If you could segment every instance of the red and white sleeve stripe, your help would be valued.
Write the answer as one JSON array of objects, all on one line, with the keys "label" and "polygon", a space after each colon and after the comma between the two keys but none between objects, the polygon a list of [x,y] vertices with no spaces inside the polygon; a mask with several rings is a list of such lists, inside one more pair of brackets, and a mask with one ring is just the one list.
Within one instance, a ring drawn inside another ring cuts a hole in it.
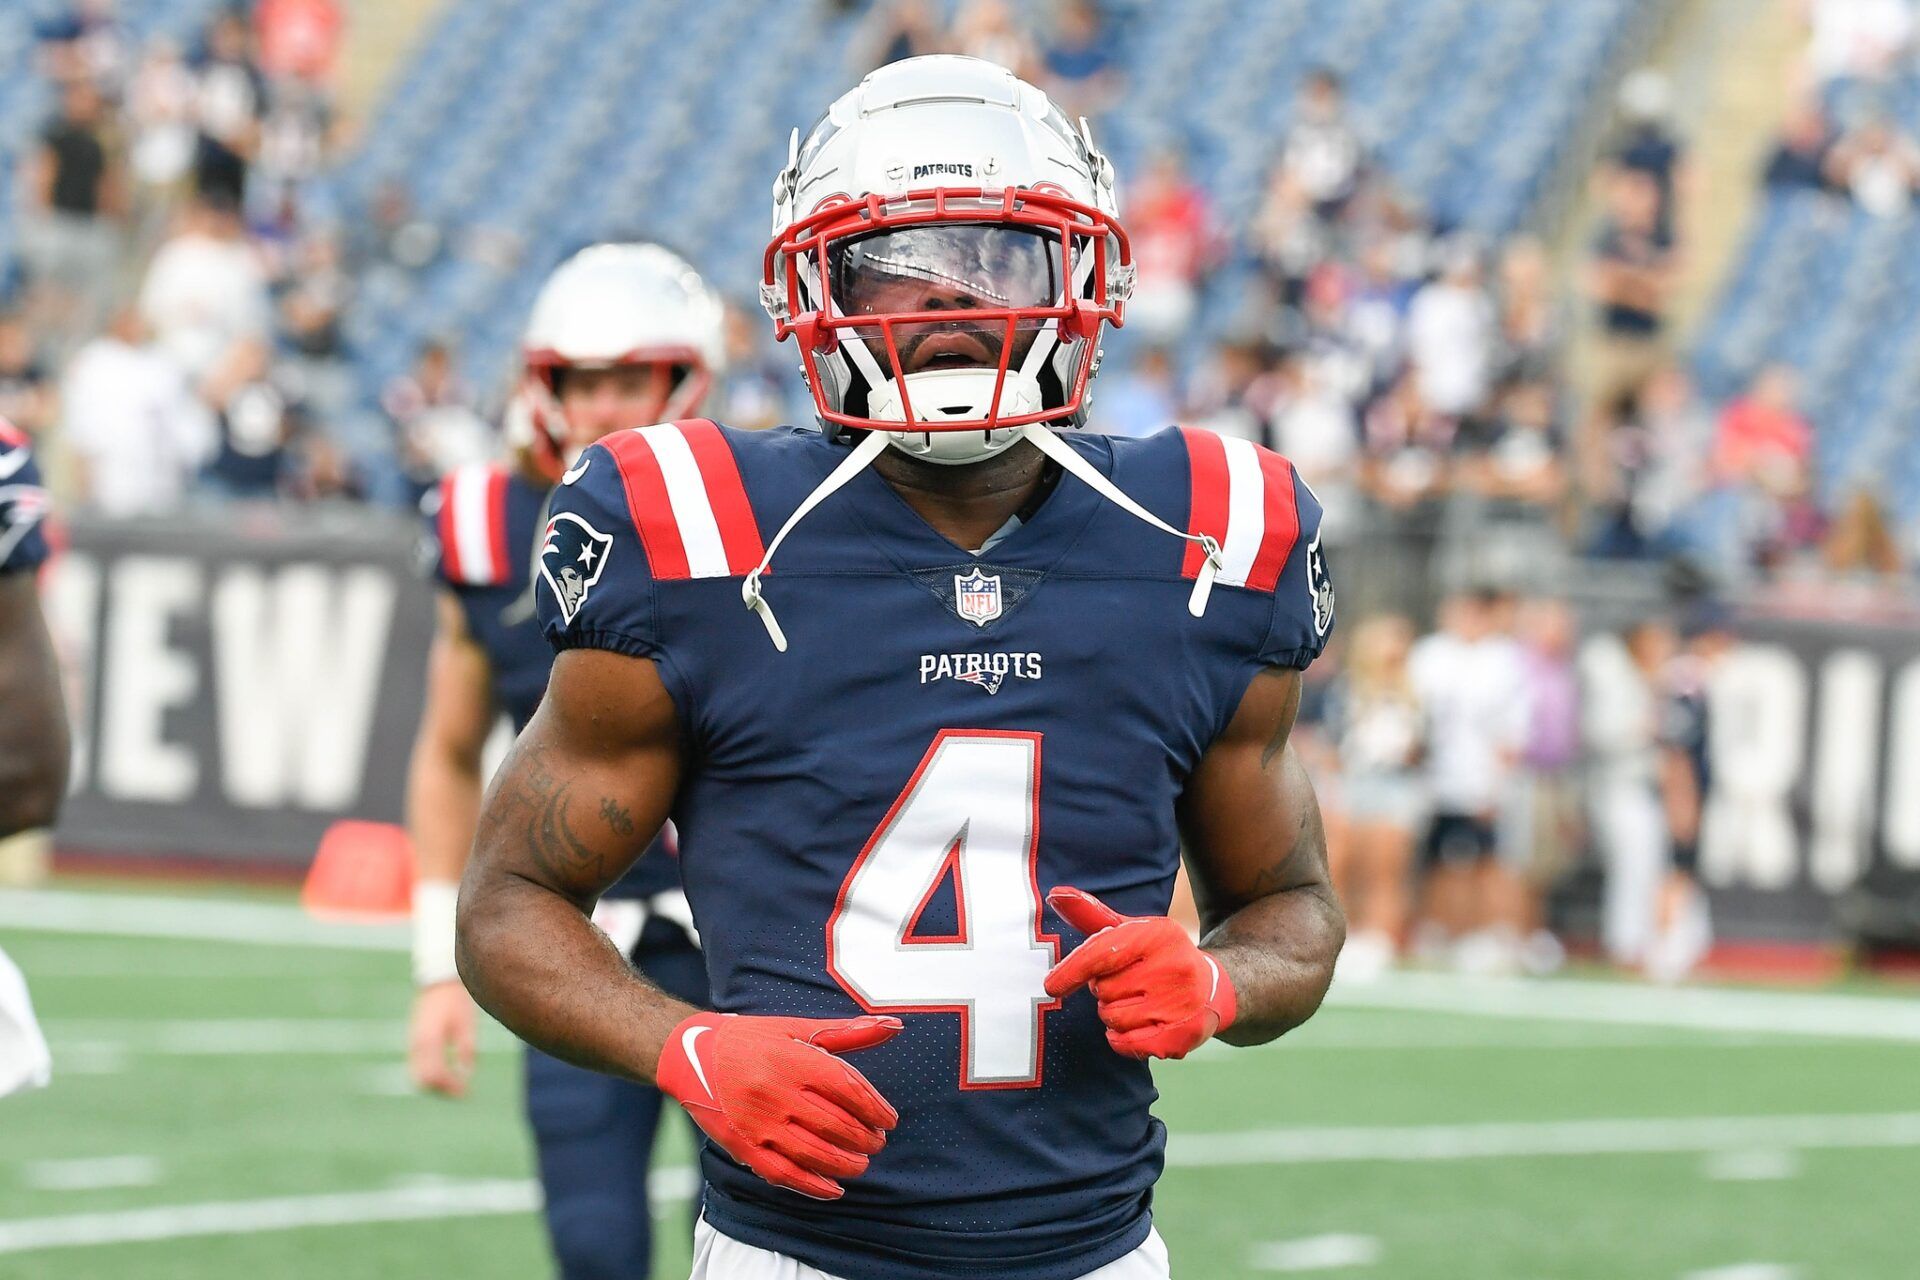
[{"label": "red and white sleeve stripe", "polygon": [[448,580],[459,584],[485,586],[503,584],[510,575],[506,507],[508,476],[503,468],[483,463],[457,468],[443,479],[437,529],[443,553],[444,573]]},{"label": "red and white sleeve stripe", "polygon": [[744,576],[760,562],[764,547],[737,462],[721,431],[713,422],[701,419],[618,432],[601,441],[615,456],[625,485],[632,520],[641,538],[655,580]]},{"label": "red and white sleeve stripe", "polygon": [[[1188,533],[1210,535],[1221,545],[1223,565],[1216,582],[1266,592],[1273,592],[1300,533],[1292,465],[1283,457],[1244,439],[1225,437],[1203,429],[1181,428],[1190,461],[1191,496]],[[1206,555],[1198,543],[1189,543],[1183,568],[1185,578],[1197,577]]]}]

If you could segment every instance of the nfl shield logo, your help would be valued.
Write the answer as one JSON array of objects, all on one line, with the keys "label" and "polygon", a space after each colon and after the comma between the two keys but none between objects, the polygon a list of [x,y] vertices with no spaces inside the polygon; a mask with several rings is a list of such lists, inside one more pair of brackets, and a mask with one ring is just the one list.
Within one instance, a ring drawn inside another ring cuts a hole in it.
[{"label": "nfl shield logo", "polygon": [[960,618],[982,627],[1002,615],[1002,598],[1001,579],[999,575],[986,575],[976,569],[969,574],[955,574],[956,612]]}]

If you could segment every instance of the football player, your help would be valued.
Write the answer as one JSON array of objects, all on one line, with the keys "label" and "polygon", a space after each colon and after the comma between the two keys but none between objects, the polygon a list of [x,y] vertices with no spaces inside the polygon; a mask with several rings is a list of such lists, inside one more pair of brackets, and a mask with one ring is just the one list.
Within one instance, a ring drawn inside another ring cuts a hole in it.
[{"label": "football player", "polygon": [[[1175,428],[1139,441],[1083,433],[1103,324],[1119,323],[1133,273],[1108,161],[1038,90],[990,62],[940,55],[886,65],[833,105],[779,174],[762,292],[779,334],[796,338],[821,426],[750,435],[698,420],[617,433],[587,450],[555,496],[535,596],[558,655],[546,698],[490,791],[459,902],[460,971],[483,1006],[549,1053],[669,1092],[706,1131],[695,1275],[710,1280],[843,1276],[849,1280],[1164,1280],[1169,1268],[1149,1211],[1165,1143],[1147,1059],[1181,1057],[1216,1037],[1242,1044],[1271,1041],[1318,1008],[1344,934],[1312,790],[1288,743],[1304,668],[1322,649],[1333,621],[1315,501],[1284,459],[1245,442]],[[585,914],[670,812],[717,1011],[704,1012],[634,975]],[[1184,842],[1206,932],[1199,943],[1166,915]]]},{"label": "football player", "polygon": [[[64,795],[69,759],[69,742],[57,664],[36,591],[35,570],[47,559],[48,549],[41,525],[48,505],[26,435],[0,419],[0,706],[6,709],[0,717],[0,865],[44,866],[51,827]],[[0,951],[0,1095],[46,1083],[51,1063],[18,968]]]},{"label": "football player", "polygon": [[[525,382],[508,417],[513,465],[478,465],[449,472],[427,503],[440,599],[425,704],[410,766],[408,820],[418,863],[415,916],[415,997],[409,1063],[419,1085],[451,1096],[464,1093],[474,1060],[475,1010],[454,969],[454,899],[481,807],[483,748],[502,710],[521,729],[540,701],[552,659],[530,599],[530,574],[553,486],[584,448],[608,432],[695,413],[723,360],[722,304],[683,260],[655,244],[603,244],[584,250],[557,269],[536,300],[524,337]],[[536,1142],[550,1240],[565,1280],[646,1277],[651,1249],[647,1172],[662,1099],[654,1088],[587,1071],[533,1050],[526,1063],[526,1108]],[[705,978],[671,852],[658,839],[600,903],[595,920],[654,985],[690,1002],[705,1003]],[[661,828],[628,831],[642,846]]]}]

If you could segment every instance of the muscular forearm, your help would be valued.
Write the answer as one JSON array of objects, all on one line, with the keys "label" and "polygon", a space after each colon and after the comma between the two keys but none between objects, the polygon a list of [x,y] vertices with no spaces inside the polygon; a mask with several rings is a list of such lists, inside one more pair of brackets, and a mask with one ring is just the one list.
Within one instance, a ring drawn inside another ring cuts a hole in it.
[{"label": "muscular forearm", "polygon": [[410,765],[407,805],[407,826],[415,853],[417,874],[421,880],[457,883],[462,877],[475,836],[482,795],[479,761],[458,759],[436,744],[423,741],[417,745]]},{"label": "muscular forearm", "polygon": [[1345,916],[1330,886],[1318,883],[1278,892],[1239,909],[1205,935],[1201,946],[1218,961],[1235,988],[1237,1012],[1234,1022],[1219,1033],[1219,1038],[1238,1045],[1263,1044],[1306,1022],[1319,1007],[1331,981],[1334,960],[1345,940]]},{"label": "muscular forearm", "polygon": [[460,976],[479,1005],[535,1048],[583,1067],[651,1084],[660,1052],[673,1027],[697,1010],[661,991],[641,976],[577,905],[549,889],[512,875],[470,877],[461,892],[457,950]]},{"label": "muscular forearm", "polygon": [[[663,993],[640,976],[587,915],[597,898],[622,875],[644,849],[646,836],[665,821],[677,784],[678,755],[670,702],[649,665],[611,655],[568,653],[556,663],[546,702],[517,741],[487,798],[461,889],[457,918],[456,960],[460,976],[478,1003],[533,1046],[572,1063],[638,1081],[652,1082],[668,1033],[696,1009]],[[622,697],[638,700],[624,730],[617,702]]]}]

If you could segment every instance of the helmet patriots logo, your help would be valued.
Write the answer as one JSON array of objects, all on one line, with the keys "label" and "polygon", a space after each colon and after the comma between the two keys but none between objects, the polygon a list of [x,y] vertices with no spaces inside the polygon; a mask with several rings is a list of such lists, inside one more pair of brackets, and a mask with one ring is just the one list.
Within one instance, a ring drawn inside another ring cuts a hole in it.
[{"label": "helmet patriots logo", "polygon": [[602,577],[614,540],[572,513],[559,513],[548,523],[539,553],[539,575],[552,592],[564,624],[570,624],[584,605],[592,588]]}]

